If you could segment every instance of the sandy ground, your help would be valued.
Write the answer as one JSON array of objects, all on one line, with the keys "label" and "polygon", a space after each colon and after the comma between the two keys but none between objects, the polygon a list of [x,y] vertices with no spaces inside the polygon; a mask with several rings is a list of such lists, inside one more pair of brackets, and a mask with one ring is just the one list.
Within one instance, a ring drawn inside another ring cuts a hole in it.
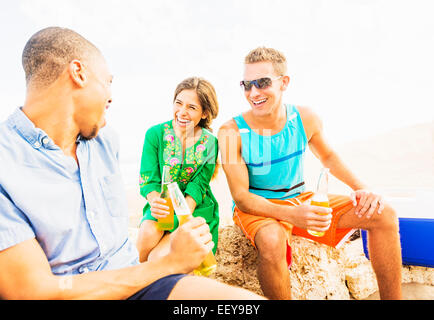
[{"label": "sandy ground", "polygon": [[[341,145],[332,145],[346,164],[361,180],[372,188],[381,192],[392,205],[396,204],[399,216],[417,216],[434,218],[434,205],[430,200],[434,199],[434,122],[425,123],[391,131],[387,133]],[[212,188],[220,206],[221,226],[232,224],[231,213],[232,200],[222,168],[217,177],[212,183]],[[138,186],[127,186],[129,205],[131,214],[130,221],[132,226],[136,226],[141,216],[141,209],[146,202],[138,193]],[[404,299],[434,299],[434,287],[413,283],[403,285]],[[321,168],[320,162],[308,151],[306,156],[305,167],[305,178],[307,189],[312,191]],[[329,186],[329,193],[349,194],[351,190],[345,185],[331,176]],[[401,206],[403,198],[408,203],[417,205],[420,210],[409,210],[409,206]],[[378,299],[378,293],[372,295],[367,299]]]}]

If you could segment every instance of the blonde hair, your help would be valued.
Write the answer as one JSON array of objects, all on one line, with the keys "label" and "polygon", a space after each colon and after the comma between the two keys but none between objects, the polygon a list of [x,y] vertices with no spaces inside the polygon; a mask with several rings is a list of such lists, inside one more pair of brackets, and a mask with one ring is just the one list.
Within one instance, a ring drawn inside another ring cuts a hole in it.
[{"label": "blonde hair", "polygon": [[252,64],[254,63],[268,61],[272,63],[274,70],[276,74],[282,76],[286,74],[287,70],[287,66],[286,59],[283,53],[275,49],[271,48],[261,47],[257,47],[259,48],[254,49],[248,53],[244,60],[245,64]]},{"label": "blonde hair", "polygon": [[179,83],[175,90],[173,101],[174,101],[180,92],[184,90],[194,90],[197,95],[203,111],[206,115],[206,119],[201,119],[198,125],[211,131],[213,130],[210,127],[212,120],[216,118],[218,114],[219,107],[215,90],[212,84],[208,81],[202,78],[198,77],[191,77],[186,79]]}]

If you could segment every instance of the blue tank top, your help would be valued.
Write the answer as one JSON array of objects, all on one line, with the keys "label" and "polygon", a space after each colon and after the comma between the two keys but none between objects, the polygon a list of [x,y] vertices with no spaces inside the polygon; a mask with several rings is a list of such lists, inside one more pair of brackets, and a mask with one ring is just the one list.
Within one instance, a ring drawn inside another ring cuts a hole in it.
[{"label": "blue tank top", "polygon": [[279,132],[271,136],[262,136],[253,131],[247,124],[242,115],[237,116],[234,119],[239,129],[242,143],[242,156],[248,168],[249,180],[249,191],[260,196],[270,199],[284,199],[296,197],[305,190],[303,160],[307,144],[307,140],[302,122],[298,111],[294,105],[285,105],[287,120],[285,127]]}]

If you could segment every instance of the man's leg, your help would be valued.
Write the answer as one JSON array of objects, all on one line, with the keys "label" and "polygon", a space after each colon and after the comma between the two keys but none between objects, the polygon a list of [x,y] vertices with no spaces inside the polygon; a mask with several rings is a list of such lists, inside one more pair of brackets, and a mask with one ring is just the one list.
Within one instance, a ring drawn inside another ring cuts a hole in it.
[{"label": "man's leg", "polygon": [[286,259],[287,241],[286,231],[284,229],[278,222],[267,224],[259,229],[255,236],[255,243],[258,250],[258,261],[257,274],[262,289],[265,296],[270,299],[276,299],[287,300],[291,299],[291,293],[290,278]]},{"label": "man's leg", "polygon": [[264,297],[261,296],[247,290],[222,283],[216,280],[197,276],[187,276],[178,281],[168,297],[169,300],[212,300],[264,300]]},{"label": "man's leg", "polygon": [[399,232],[399,226],[398,219],[395,212],[391,207],[386,205],[385,208],[381,214],[376,213],[369,219],[364,217],[358,218],[354,213],[353,209],[342,215],[337,225],[338,228],[358,228],[367,230],[368,236],[368,240],[369,254],[373,268],[377,278],[381,299],[402,299],[401,287],[402,275],[402,263]]}]

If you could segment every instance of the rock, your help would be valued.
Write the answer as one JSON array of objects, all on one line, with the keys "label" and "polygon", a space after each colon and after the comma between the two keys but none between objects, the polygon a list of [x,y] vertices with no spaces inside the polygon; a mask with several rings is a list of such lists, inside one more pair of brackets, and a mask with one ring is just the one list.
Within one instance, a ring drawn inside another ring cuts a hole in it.
[{"label": "rock", "polygon": [[[342,272],[343,268],[338,261],[339,254],[337,250],[302,238],[297,236],[293,236],[292,244],[293,258],[290,274],[292,290],[292,298],[297,300],[314,299],[350,299],[350,295],[348,289],[345,284],[345,274]],[[256,275],[257,257],[257,253],[255,249],[245,237],[237,226],[230,225],[220,229],[219,237],[219,244],[216,255],[218,266],[216,271],[211,277],[232,285],[236,285],[250,290],[263,295]]]},{"label": "rock", "polygon": [[216,254],[217,266],[216,272],[210,276],[228,284],[245,288],[263,296],[256,274],[257,258],[257,253],[255,249],[244,236],[239,228],[235,226],[227,226],[219,229],[219,243]]},{"label": "rock", "polygon": [[345,284],[345,275],[343,271],[343,267],[338,261],[339,252],[333,248],[302,238],[297,236],[293,236],[292,243],[293,262],[290,271],[290,275],[292,290],[292,298],[296,300],[331,299],[350,299],[349,291]]},{"label": "rock", "polygon": [[351,296],[351,298],[359,300],[367,297],[378,290],[378,287],[375,274],[373,270],[370,262],[366,257],[363,251],[362,238],[351,241],[347,241],[340,249],[333,249],[339,253],[337,258],[342,268],[345,275],[345,283]]},{"label": "rock", "polygon": [[434,268],[430,268],[418,266],[403,266],[403,273],[402,275],[403,279],[403,283],[409,283],[413,282],[423,284],[428,284],[432,286],[434,286]]}]

